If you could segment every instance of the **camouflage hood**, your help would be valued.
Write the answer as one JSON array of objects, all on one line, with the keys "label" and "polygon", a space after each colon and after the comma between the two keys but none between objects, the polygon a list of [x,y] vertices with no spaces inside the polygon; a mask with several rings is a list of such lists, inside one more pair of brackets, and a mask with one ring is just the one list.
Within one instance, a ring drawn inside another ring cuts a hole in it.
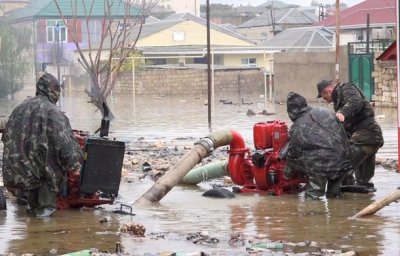
[{"label": "camouflage hood", "polygon": [[307,112],[312,108],[308,107],[307,102],[305,98],[299,94],[290,91],[287,97],[287,112],[292,122],[296,120],[305,113]]},{"label": "camouflage hood", "polygon": [[36,85],[36,95],[41,95],[47,97],[52,103],[56,104],[58,100],[60,95],[61,89],[60,85],[57,79],[52,75],[48,73],[46,73],[40,77]]}]

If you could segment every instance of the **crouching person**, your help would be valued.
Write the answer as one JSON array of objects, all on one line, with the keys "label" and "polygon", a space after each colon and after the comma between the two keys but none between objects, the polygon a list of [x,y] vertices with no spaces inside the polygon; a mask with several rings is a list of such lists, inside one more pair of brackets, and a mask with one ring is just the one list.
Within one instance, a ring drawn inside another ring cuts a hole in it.
[{"label": "crouching person", "polygon": [[289,116],[293,123],[289,130],[290,138],[286,160],[286,166],[284,172],[285,177],[289,178],[295,174],[302,174],[308,177],[308,181],[305,196],[313,199],[317,199],[325,195],[329,198],[339,198],[343,197],[340,190],[344,177],[353,171],[353,169],[348,159],[349,145],[345,130],[336,118],[334,114],[327,109],[323,108],[312,108],[308,106],[305,98],[295,92],[289,92],[287,99],[287,111]]},{"label": "crouching person", "polygon": [[14,109],[8,120],[2,136],[4,146],[3,157],[3,176],[4,186],[16,196],[21,201],[26,200],[29,208],[35,215],[40,217],[49,216],[56,210],[56,202],[60,184],[65,183],[67,171],[79,171],[83,155],[78,143],[75,138],[68,119],[62,111],[56,106],[60,93],[60,86],[56,78],[46,72],[38,81],[36,85],[36,96],[26,100]]}]

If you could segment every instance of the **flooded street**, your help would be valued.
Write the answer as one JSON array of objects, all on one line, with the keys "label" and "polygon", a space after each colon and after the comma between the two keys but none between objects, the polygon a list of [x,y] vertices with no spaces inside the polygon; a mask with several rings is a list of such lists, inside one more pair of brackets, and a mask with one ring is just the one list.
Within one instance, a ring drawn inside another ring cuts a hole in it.
[{"label": "flooded street", "polygon": [[[92,248],[114,252],[116,242],[120,242],[128,255],[140,255],[164,251],[188,253],[201,251],[215,255],[247,255],[246,246],[236,246],[229,243],[232,233],[241,233],[253,237],[263,233],[268,240],[288,243],[315,242],[318,247],[346,251],[353,250],[359,255],[397,255],[400,251],[400,209],[398,204],[392,204],[370,217],[358,220],[349,220],[350,217],[369,204],[400,186],[400,173],[378,166],[373,181],[378,192],[372,194],[356,194],[346,193],[343,200],[312,201],[304,199],[304,193],[283,195],[278,197],[264,194],[242,193],[231,199],[217,199],[202,197],[202,193],[211,188],[211,184],[203,183],[197,186],[176,186],[157,204],[150,207],[133,206],[134,216],[113,214],[118,205],[106,206],[104,211],[87,211],[71,210],[57,211],[52,218],[41,219],[28,216],[23,208],[8,200],[8,211],[0,211],[0,254],[11,253],[17,254],[32,253],[36,255],[55,255]],[[143,138],[147,141],[180,146],[192,146],[194,142],[210,133],[205,97],[136,97],[134,104],[131,96],[113,96],[109,103],[116,118],[111,123],[109,136],[127,142],[127,148],[131,148],[134,141]],[[260,113],[264,108],[264,100],[257,95],[240,97],[224,95],[224,98],[216,97],[213,109],[211,132],[222,129],[233,129],[242,134],[248,147],[253,150],[253,126],[256,122],[272,120],[288,121],[285,104],[267,104],[267,111],[273,115],[245,115],[249,108]],[[93,132],[100,127],[101,115],[88,102],[88,97],[82,92],[75,92],[64,96],[60,103],[69,118],[73,129]],[[378,157],[397,159],[397,109],[376,108],[377,120],[383,128],[385,145],[378,153]],[[145,178],[142,182],[121,183],[119,203],[131,204],[154,183]],[[145,238],[117,234],[121,223],[141,223],[146,229]],[[187,238],[189,233],[205,232],[220,242],[214,244],[195,244]],[[22,93],[15,101],[0,101],[0,112],[6,116],[26,96]],[[302,252],[298,245],[294,251],[286,248],[276,251],[278,256],[286,252]],[[246,104],[224,104],[219,100],[228,100],[234,103],[241,102],[241,97]],[[328,106],[321,102],[310,105]],[[310,247],[305,247],[304,251],[310,251]],[[105,217],[109,221],[101,223]]]}]

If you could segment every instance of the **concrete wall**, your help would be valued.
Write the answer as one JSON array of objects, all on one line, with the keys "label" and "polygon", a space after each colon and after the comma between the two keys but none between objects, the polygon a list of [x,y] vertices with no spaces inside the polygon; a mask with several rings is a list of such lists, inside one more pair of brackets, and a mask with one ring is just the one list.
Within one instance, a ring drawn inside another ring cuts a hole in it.
[{"label": "concrete wall", "polygon": [[[319,80],[325,79],[334,80],[335,78],[335,70],[336,52],[283,52],[274,54],[274,72],[275,82],[274,86],[275,100],[285,102],[288,92],[293,91],[301,94],[309,101],[316,101],[317,91],[316,86]],[[344,82],[348,80],[348,60],[347,47],[341,47],[339,59],[340,61],[339,80]]]},{"label": "concrete wall", "polygon": [[[157,96],[170,95],[207,95],[208,90],[207,75],[207,70],[193,69],[151,69],[136,72],[135,77],[135,87],[137,95],[153,95]],[[250,70],[219,70],[215,71],[214,81],[215,95],[231,94],[262,94],[264,91],[264,80],[262,71],[258,69],[252,69]],[[115,93],[132,94],[133,87],[131,71],[121,75],[113,91]]]}]

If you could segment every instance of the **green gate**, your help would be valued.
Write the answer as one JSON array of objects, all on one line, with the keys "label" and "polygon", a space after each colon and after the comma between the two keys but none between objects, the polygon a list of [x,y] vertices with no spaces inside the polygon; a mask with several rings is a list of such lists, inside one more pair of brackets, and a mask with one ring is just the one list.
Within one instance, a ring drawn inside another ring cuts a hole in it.
[{"label": "green gate", "polygon": [[350,81],[361,89],[368,100],[371,101],[372,97],[374,93],[374,82],[372,78],[373,64],[373,54],[349,54],[349,77]]},{"label": "green gate", "polygon": [[371,40],[368,45],[366,42],[354,42],[348,44],[349,68],[349,80],[361,89],[370,102],[375,91],[374,82],[372,75],[372,71],[374,70],[373,57],[375,52],[380,51],[384,51],[392,42],[392,40],[384,39],[376,40]]}]

